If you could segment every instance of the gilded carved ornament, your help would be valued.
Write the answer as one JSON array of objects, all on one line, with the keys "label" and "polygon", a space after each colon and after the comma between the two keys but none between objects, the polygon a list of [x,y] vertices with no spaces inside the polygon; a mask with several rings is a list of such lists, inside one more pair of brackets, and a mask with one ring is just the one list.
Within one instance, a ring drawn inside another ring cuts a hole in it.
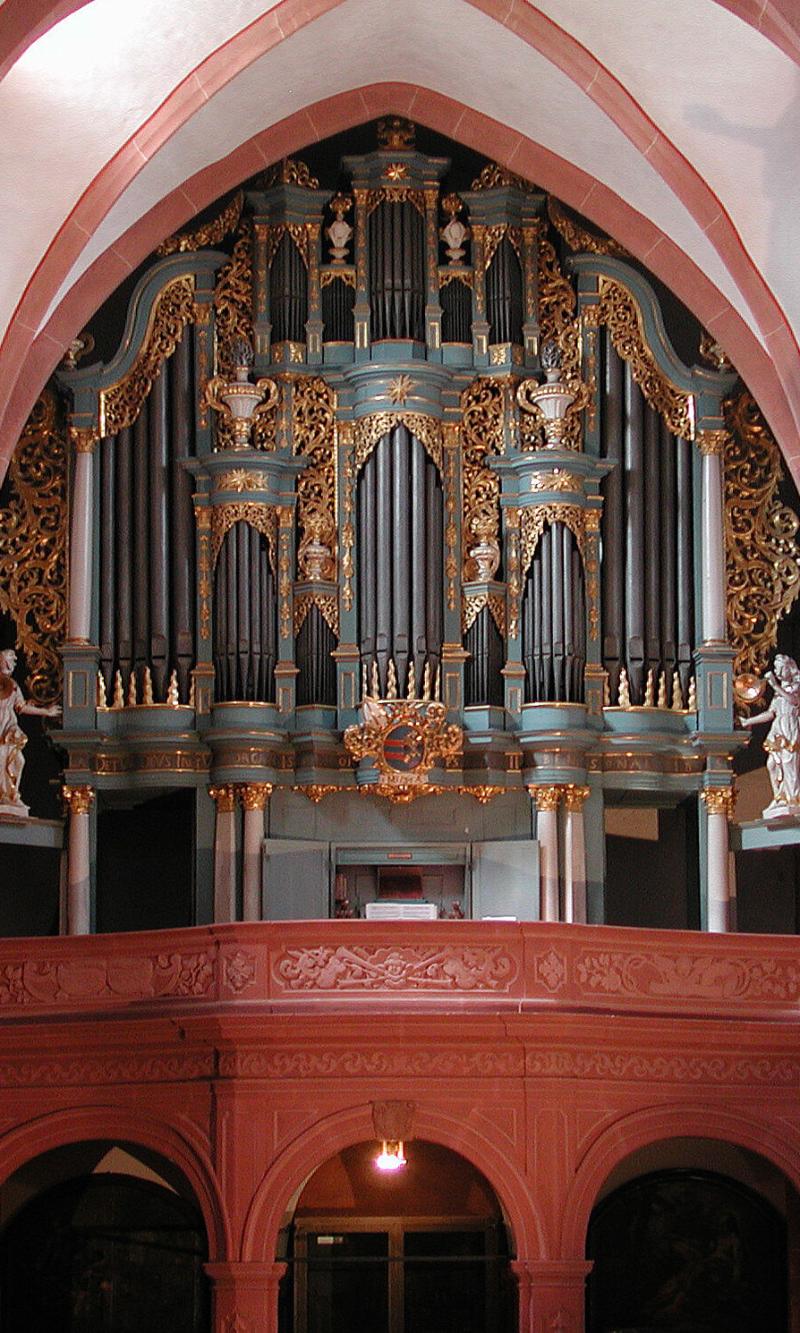
[{"label": "gilded carved ornament", "polygon": [[173,354],[183,335],[186,325],[193,322],[195,310],[194,302],[195,280],[190,273],[173,278],[165,285],[153,305],[142,344],[131,368],[117,383],[101,390],[99,397],[99,435],[104,436],[112,435],[130,426],[136,421],[164,361]]},{"label": "gilded carved ornament", "polygon": [[241,216],[244,200],[244,191],[239,190],[216,216],[192,231],[174,234],[166,239],[157,249],[157,255],[162,256],[178,253],[193,252],[204,248],[218,245],[229,233],[234,231]]},{"label": "gilded carved ornament", "polygon": [[545,527],[556,522],[563,523],[574,534],[580,553],[584,553],[587,511],[579,506],[563,502],[550,502],[520,509],[521,555],[521,577],[526,575]]},{"label": "gilded carved ornament", "polygon": [[312,190],[319,190],[319,180],[311,174],[307,164],[301,160],[285,157],[266,170],[262,179],[262,188],[268,189],[281,184],[286,184],[298,186]]},{"label": "gilded carved ornament", "polygon": [[296,593],[294,600],[294,609],[293,622],[295,638],[298,634],[312,607],[316,607],[335,637],[339,637],[339,617],[338,596],[334,593],[326,594],[315,591]]},{"label": "gilded carved ornament", "polygon": [[489,455],[499,455],[504,447],[505,400],[502,381],[496,378],[483,377],[476,380],[461,393],[462,487],[462,558],[463,576],[465,583],[474,580],[477,574],[476,560],[470,553],[477,538],[488,539],[499,544],[500,521],[499,500],[500,485],[497,473],[486,465]]},{"label": "gilded carved ornament", "polygon": [[217,809],[217,814],[230,814],[234,812],[236,804],[236,792],[233,784],[223,784],[209,787],[209,795],[216,805]]},{"label": "gilded carved ornament", "polygon": [[483,592],[474,594],[465,594],[463,598],[462,613],[462,629],[464,633],[469,629],[483,610],[487,608],[501,636],[505,638],[506,628],[506,599],[502,593]]},{"label": "gilded carved ornament", "polygon": [[268,490],[270,483],[269,475],[265,472],[255,471],[240,467],[229,472],[215,474],[213,488],[215,492],[230,491],[237,493]]},{"label": "gilded carved ornament", "polygon": [[629,252],[619,243],[610,237],[591,232],[567,214],[560,202],[554,196],[548,196],[547,205],[548,218],[555,229],[572,251],[629,258]]},{"label": "gilded carved ornament", "polygon": [[297,481],[297,515],[299,538],[297,556],[300,579],[335,581],[337,573],[337,521],[335,457],[336,448],[335,393],[322,377],[303,377],[294,382],[292,396],[292,429],[295,452],[309,459],[309,464]]},{"label": "gilded carved ornament", "polygon": [[[577,450],[581,448],[581,426],[579,411],[585,405],[589,390],[581,386],[581,354],[579,321],[576,317],[577,300],[571,284],[563,274],[553,245],[547,236],[545,224],[541,220],[537,224],[538,258],[538,299],[541,343],[554,342],[561,356],[561,378],[576,393],[576,399],[566,417],[562,447]],[[520,422],[520,444],[523,449],[537,449],[539,442],[539,433],[542,422],[541,414],[535,411],[523,412]]]},{"label": "gilded carved ornament", "polygon": [[727,428],[723,458],[728,637],[736,653],[734,674],[762,674],[776,645],[778,621],[789,611],[800,591],[800,552],[796,538],[800,520],[780,499],[779,488],[783,473],[779,450],[752,396],[745,390],[725,404]]},{"label": "gilded carved ornament", "polygon": [[559,785],[546,785],[530,784],[527,789],[530,796],[534,801],[538,812],[556,812],[561,801],[562,789]]},{"label": "gilded carved ornament", "polygon": [[27,666],[26,688],[37,705],[55,704],[61,693],[62,666],[59,649],[66,635],[67,613],[67,450],[63,431],[58,426],[55,395],[47,389],[39,398],[25,426],[10,463],[7,482],[8,504],[0,510],[0,611],[9,614],[15,623],[18,648],[24,653]]},{"label": "gilded carved ornament", "polygon": [[382,412],[363,417],[354,423],[354,433],[356,471],[359,471],[379,441],[397,425],[402,423],[421,443],[441,474],[443,470],[443,432],[440,420],[423,413],[401,411],[397,412]]},{"label": "gilded carved ornament", "polygon": [[236,784],[236,793],[242,806],[245,811],[264,811],[273,792],[272,783],[256,783]]},{"label": "gilded carved ornament", "polygon": [[62,798],[65,806],[71,816],[88,815],[92,807],[95,797],[95,791],[91,786],[85,785],[64,785],[61,790]]},{"label": "gilded carved ornament", "polygon": [[429,790],[428,775],[436,760],[446,764],[458,760],[463,748],[462,728],[447,722],[447,707],[439,701],[403,700],[382,700],[366,697],[362,702],[363,722],[347,727],[343,741],[353,760],[372,759],[379,774],[378,784],[363,788],[369,794],[387,797],[394,802],[406,803]]},{"label": "gilded carved ornament", "polygon": [[706,807],[707,815],[724,815],[728,821],[733,821],[735,816],[736,796],[736,788],[729,786],[720,786],[718,787],[706,787],[701,789],[700,796]]},{"label": "gilded carved ornament", "polygon": [[533,188],[531,183],[495,162],[488,162],[473,181],[471,187],[474,192],[506,187],[512,187],[531,194]]},{"label": "gilded carved ornament", "polygon": [[677,387],[659,366],[646,340],[641,310],[631,292],[620,283],[602,275],[599,282],[599,319],[608,329],[612,343],[618,355],[630,365],[632,375],[650,406],[661,415],[672,433],[681,438],[693,440],[695,436],[695,407],[693,395]]},{"label": "gilded carved ornament", "polygon": [[256,501],[240,501],[212,506],[211,511],[211,549],[212,567],[216,564],[225,536],[237,522],[245,522],[261,534],[267,541],[270,563],[274,572],[276,565],[276,536],[277,522],[276,507]]}]

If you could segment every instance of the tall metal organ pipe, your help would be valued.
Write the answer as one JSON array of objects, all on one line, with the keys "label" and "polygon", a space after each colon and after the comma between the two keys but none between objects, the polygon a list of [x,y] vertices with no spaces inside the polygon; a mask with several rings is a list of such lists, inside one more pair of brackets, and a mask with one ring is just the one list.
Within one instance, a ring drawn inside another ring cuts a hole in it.
[{"label": "tall metal organ pipe", "polygon": [[490,326],[489,339],[490,343],[522,343],[522,327],[524,316],[522,271],[516,251],[506,234],[498,244],[486,273],[486,294],[487,316]]},{"label": "tall metal organ pipe", "polygon": [[275,583],[266,539],[247,523],[241,521],[234,524],[223,539],[214,573],[213,653],[216,679],[215,690],[217,699],[267,702],[274,701],[274,673],[277,644],[277,601]]},{"label": "tall metal organ pipe", "polygon": [[192,330],[186,330],[173,355],[164,361],[134,424],[102,440],[98,455],[99,479],[99,613],[100,665],[108,695],[113,691],[116,671],[121,672],[123,691],[127,696],[132,671],[136,672],[137,699],[142,700],[145,668],[150,669],[155,701],[164,701],[171,672],[178,670],[179,697],[185,701],[189,690],[189,675],[195,659],[195,547],[191,476],[184,464],[193,452],[195,426],[194,415]]},{"label": "tall metal organ pipe", "polygon": [[628,368],[616,352],[605,329],[602,344],[601,454],[615,465],[603,482],[604,502],[602,522],[602,579],[603,663],[608,672],[612,702],[617,700],[621,667],[627,671],[632,702],[639,705],[650,695],[656,703],[660,691],[672,703],[672,681],[675,670],[679,671],[681,698],[675,701],[686,704],[691,668],[694,632],[692,459],[690,442],[674,437],[656,411],[645,401]]},{"label": "tall metal organ pipe", "polygon": [[425,453],[422,443],[400,422],[379,441],[360,471],[358,485],[359,648],[371,682],[373,662],[377,663],[380,691],[385,695],[389,685],[389,663],[393,662],[399,694],[407,692],[409,665],[413,659],[417,690],[421,685],[427,663],[433,677],[440,653],[442,636],[443,498],[438,470]]},{"label": "tall metal organ pipe", "polygon": [[284,341],[305,342],[308,313],[308,294],[307,271],[301,255],[288,230],[283,235],[277,247],[270,269],[270,308],[272,323],[272,342],[279,343]]}]

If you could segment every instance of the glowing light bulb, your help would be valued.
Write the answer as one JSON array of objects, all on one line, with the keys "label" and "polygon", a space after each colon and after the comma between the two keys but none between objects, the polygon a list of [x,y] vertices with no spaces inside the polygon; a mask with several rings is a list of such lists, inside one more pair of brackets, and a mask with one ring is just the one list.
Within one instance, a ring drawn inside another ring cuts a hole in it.
[{"label": "glowing light bulb", "polygon": [[376,1167],[383,1171],[395,1171],[406,1165],[402,1141],[383,1140],[382,1149],[375,1160]]}]

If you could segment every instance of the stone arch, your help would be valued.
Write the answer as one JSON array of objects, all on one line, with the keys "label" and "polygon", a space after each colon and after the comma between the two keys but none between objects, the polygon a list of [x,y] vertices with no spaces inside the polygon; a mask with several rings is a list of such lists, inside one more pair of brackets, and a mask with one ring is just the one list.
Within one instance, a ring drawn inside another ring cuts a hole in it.
[{"label": "stone arch", "polygon": [[176,1129],[169,1123],[139,1111],[132,1111],[108,1105],[93,1105],[69,1110],[50,1112],[13,1129],[0,1140],[0,1185],[4,1184],[13,1173],[37,1157],[54,1149],[88,1140],[106,1140],[126,1143],[148,1149],[179,1169],[190,1188],[202,1215],[207,1234],[210,1260],[229,1257],[230,1251],[230,1226],[221,1191],[201,1136]]},{"label": "stone arch", "polygon": [[800,1135],[792,1133],[785,1124],[770,1126],[755,1116],[695,1103],[684,1103],[640,1110],[613,1122],[600,1133],[586,1153],[578,1168],[564,1207],[561,1242],[563,1256],[583,1256],[590,1215],[605,1181],[616,1167],[635,1151],[665,1140],[690,1136],[719,1140],[747,1149],[763,1157],[784,1174],[796,1189],[800,1188]]},{"label": "stone arch", "polygon": [[[318,1121],[289,1145],[272,1164],[260,1181],[249,1207],[243,1230],[241,1259],[252,1262],[268,1262],[274,1258],[280,1226],[288,1203],[300,1184],[325,1161],[346,1147],[375,1137],[370,1104],[364,1104],[331,1114]],[[507,1218],[517,1256],[527,1260],[542,1257],[546,1254],[545,1232],[540,1212],[521,1174],[491,1140],[453,1113],[418,1107],[414,1115],[414,1137],[437,1143],[461,1155],[483,1174],[494,1191]]]}]

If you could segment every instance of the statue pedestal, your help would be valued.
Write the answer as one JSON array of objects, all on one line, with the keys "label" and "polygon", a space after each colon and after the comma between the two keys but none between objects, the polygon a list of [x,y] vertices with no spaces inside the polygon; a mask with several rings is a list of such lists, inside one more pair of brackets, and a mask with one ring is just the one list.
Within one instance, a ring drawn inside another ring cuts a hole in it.
[{"label": "statue pedestal", "polygon": [[29,807],[22,802],[12,803],[8,803],[0,804],[0,820],[6,820],[23,821],[28,819],[29,815]]}]

